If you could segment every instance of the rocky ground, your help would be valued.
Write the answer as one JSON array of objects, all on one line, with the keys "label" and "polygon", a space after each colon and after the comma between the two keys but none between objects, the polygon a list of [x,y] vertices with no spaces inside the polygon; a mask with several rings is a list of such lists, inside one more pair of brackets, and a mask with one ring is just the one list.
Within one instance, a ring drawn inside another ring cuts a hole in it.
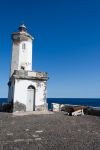
[{"label": "rocky ground", "polygon": [[32,115],[19,116],[13,115],[9,113],[0,113],[0,150],[100,150],[100,117],[92,116],[68,116],[63,113],[45,114],[30,114]]}]

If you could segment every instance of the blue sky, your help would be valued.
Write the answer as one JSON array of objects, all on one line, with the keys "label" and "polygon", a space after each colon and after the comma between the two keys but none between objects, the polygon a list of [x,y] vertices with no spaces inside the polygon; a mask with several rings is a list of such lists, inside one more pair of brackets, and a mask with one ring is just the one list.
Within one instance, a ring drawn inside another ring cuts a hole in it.
[{"label": "blue sky", "polygon": [[29,32],[35,37],[33,44],[33,70],[40,71],[47,71],[50,78],[48,82],[48,97],[79,97],[86,98],[84,97],[96,98],[100,97],[100,1],[98,0],[16,0],[18,1],[10,0],[0,0],[0,71],[0,97],[7,97],[8,89],[7,84],[9,77],[10,66],[11,58],[11,46],[12,48],[11,33],[17,30],[18,26],[22,23],[25,23],[27,27]]}]

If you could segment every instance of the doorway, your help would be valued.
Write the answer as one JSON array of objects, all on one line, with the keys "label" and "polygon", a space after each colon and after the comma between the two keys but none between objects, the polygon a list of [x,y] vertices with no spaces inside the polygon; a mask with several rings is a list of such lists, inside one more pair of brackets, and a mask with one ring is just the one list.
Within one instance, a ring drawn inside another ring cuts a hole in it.
[{"label": "doorway", "polygon": [[27,100],[26,107],[26,111],[35,111],[35,87],[31,85],[27,88]]}]

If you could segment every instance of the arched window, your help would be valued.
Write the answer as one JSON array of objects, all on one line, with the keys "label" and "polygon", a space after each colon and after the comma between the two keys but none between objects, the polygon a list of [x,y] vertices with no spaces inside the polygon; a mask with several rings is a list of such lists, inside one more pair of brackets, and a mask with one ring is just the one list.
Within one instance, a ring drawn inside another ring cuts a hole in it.
[{"label": "arched window", "polygon": [[22,49],[25,50],[26,48],[26,44],[24,42],[22,45]]},{"label": "arched window", "polygon": [[32,85],[28,86],[28,89],[34,89],[36,88]]}]

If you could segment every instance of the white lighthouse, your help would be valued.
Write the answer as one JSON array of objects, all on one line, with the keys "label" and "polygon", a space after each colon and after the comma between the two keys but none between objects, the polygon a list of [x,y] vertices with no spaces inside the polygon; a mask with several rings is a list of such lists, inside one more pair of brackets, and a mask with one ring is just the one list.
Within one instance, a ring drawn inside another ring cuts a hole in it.
[{"label": "white lighthouse", "polygon": [[25,25],[21,25],[19,28],[19,32],[16,32],[12,34],[13,45],[12,48],[12,56],[11,71],[11,75],[13,74],[14,70],[23,70],[32,71],[32,40],[34,39],[31,35],[27,33],[27,29],[26,29]]},{"label": "white lighthouse", "polygon": [[10,78],[8,84],[9,87],[8,100],[12,105],[12,111],[26,111],[45,110],[47,109],[46,88],[46,82],[48,79],[48,74],[45,72],[32,72],[32,42],[34,38],[27,32],[27,29],[25,25],[21,25],[19,28],[19,31],[17,32],[12,33],[12,54],[11,67]]}]

